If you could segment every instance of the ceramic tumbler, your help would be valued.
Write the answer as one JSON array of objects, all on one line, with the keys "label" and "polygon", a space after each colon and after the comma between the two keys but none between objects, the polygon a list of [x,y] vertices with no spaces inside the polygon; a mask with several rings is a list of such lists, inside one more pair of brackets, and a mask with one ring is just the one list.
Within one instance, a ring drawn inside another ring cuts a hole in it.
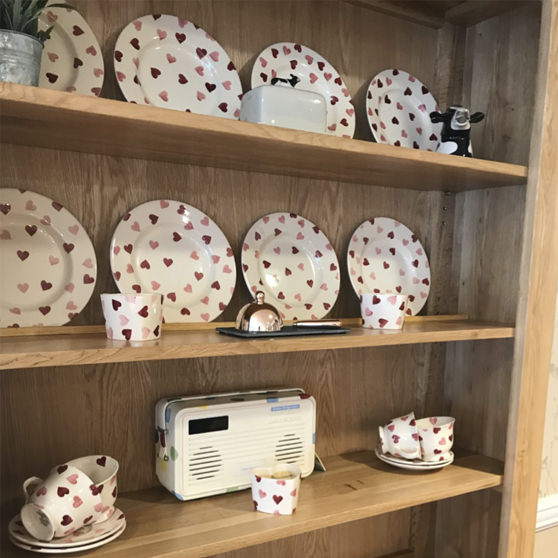
[{"label": "ceramic tumbler", "polygon": [[251,483],[253,504],[256,511],[277,515],[289,515],[295,512],[297,506],[301,481],[301,471],[299,467],[294,464],[278,464],[272,467],[262,467],[253,469],[251,473]]},{"label": "ceramic tumbler", "polygon": [[449,457],[449,453],[454,443],[453,429],[455,421],[454,417],[428,417],[416,421],[421,449],[422,459],[425,461],[446,461]]},{"label": "ceramic tumbler", "polygon": [[108,339],[131,341],[145,341],[158,339],[161,333],[162,321],[162,311],[163,295],[157,294],[100,294],[106,325],[106,331]]},{"label": "ceramic tumbler", "polygon": [[361,313],[363,321],[363,327],[371,329],[401,329],[404,323],[407,300],[407,296],[387,293],[364,293],[360,296],[361,308]]}]

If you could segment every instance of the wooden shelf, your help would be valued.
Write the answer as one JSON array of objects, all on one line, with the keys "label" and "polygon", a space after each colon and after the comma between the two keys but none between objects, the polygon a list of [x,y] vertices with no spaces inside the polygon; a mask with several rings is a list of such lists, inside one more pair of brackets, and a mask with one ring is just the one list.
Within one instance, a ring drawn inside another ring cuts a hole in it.
[{"label": "wooden shelf", "polygon": [[0,122],[3,142],[66,150],[253,171],[410,189],[459,191],[526,184],[527,167],[478,159],[470,159],[349,139],[163,109],[7,83],[0,85]]},{"label": "wooden shelf", "polygon": [[[139,361],[195,358],[357,348],[426,343],[505,338],[512,338],[515,330],[511,325],[469,321],[459,316],[427,316],[408,319],[402,330],[381,331],[353,327],[349,333],[337,335],[273,338],[251,340],[239,339],[217,333],[213,328],[226,324],[212,323],[201,329],[202,325],[172,324],[164,330],[161,340],[134,344],[123,341],[112,341],[107,339],[101,326],[71,327],[71,334],[60,334],[61,328],[28,328],[32,331],[12,329],[4,330],[0,336],[0,369],[10,369]],[[53,335],[45,335],[50,331],[58,333]]]},{"label": "wooden shelf", "polygon": [[95,556],[113,558],[204,557],[402,509],[502,485],[502,464],[495,460],[477,455],[460,458],[447,468],[429,473],[407,472],[381,463],[372,452],[361,452],[324,459],[327,473],[317,472],[302,481],[299,504],[295,515],[279,517],[253,512],[250,492],[246,491],[181,503],[161,487],[120,496],[116,504],[126,515],[127,529],[120,538],[95,552]]}]

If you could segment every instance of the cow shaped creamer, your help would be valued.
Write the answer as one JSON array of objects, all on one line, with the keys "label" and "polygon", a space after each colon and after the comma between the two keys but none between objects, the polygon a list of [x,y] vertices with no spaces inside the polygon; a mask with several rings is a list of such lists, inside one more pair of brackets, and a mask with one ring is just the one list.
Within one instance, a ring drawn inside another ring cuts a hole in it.
[{"label": "cow shaped creamer", "polygon": [[471,115],[468,109],[460,106],[451,106],[445,113],[435,112],[430,113],[430,118],[432,123],[443,123],[441,137],[441,141],[437,151],[443,153],[467,157],[473,156],[470,134],[471,123],[480,122],[484,117],[483,112],[477,112]]}]

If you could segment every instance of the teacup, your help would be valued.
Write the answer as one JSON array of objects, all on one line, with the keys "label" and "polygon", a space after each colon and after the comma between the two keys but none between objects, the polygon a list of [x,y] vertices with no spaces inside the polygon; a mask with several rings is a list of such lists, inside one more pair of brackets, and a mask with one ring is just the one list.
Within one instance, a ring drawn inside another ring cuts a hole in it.
[{"label": "teacup", "polygon": [[373,329],[401,329],[404,322],[408,296],[404,295],[387,293],[362,293],[360,297],[361,309],[361,314],[363,321],[363,327]]},{"label": "teacup", "polygon": [[22,484],[27,503],[21,508],[21,519],[26,529],[32,536],[41,541],[49,541],[56,537],[66,536],[85,525],[89,525],[104,520],[102,512],[103,506],[100,492],[91,489],[94,485],[92,479],[79,469],[67,464],[63,464],[53,469],[44,481],[37,477],[31,477]]},{"label": "teacup", "polygon": [[454,441],[453,430],[455,419],[452,417],[428,417],[416,421],[421,449],[422,459],[425,461],[443,461],[447,460]]},{"label": "teacup", "polygon": [[289,515],[295,512],[297,506],[301,480],[301,469],[296,465],[284,463],[285,464],[278,464],[272,467],[262,467],[254,468],[251,473],[251,481],[253,505],[256,511],[277,515]]},{"label": "teacup", "polygon": [[163,295],[159,294],[105,294],[100,294],[105,321],[106,331],[108,339],[132,341],[144,341],[158,339],[161,335]]},{"label": "teacup", "polygon": [[391,420],[384,426],[379,426],[379,432],[381,447],[383,453],[389,453],[395,456],[410,459],[416,459],[421,457],[421,451],[419,441],[419,435],[417,429],[415,417],[413,412],[408,414]]},{"label": "teacup", "polygon": [[119,463],[113,458],[109,456],[99,455],[94,455],[77,458],[66,463],[69,466],[75,467],[83,472],[92,480],[93,484],[89,489],[100,494],[102,503],[101,513],[104,520],[110,518],[114,512],[115,508],[114,506],[117,495],[117,474],[119,467]]}]

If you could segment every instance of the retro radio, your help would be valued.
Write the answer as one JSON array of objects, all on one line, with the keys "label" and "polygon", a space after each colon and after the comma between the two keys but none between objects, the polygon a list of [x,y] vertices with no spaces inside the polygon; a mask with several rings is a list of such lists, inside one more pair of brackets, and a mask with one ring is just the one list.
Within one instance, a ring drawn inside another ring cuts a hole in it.
[{"label": "retro radio", "polygon": [[282,389],[270,391],[252,391],[201,396],[168,398],[160,400],[156,407],[156,474],[161,483],[180,500],[188,500],[248,488],[250,484],[249,471],[254,467],[271,465],[277,462],[294,463],[301,468],[303,477],[310,475],[314,467],[315,443],[315,400],[300,389]]}]

